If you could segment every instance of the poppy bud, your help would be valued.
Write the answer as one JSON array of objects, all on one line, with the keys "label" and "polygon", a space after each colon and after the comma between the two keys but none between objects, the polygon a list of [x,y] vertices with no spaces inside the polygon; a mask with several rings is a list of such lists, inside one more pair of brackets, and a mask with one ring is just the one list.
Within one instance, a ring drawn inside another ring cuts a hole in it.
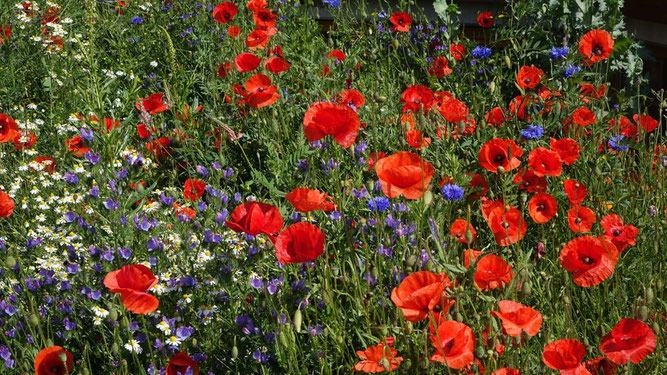
[{"label": "poppy bud", "polygon": [[656,322],[655,321],[652,325],[652,328],[656,335],[661,333],[659,332],[661,332],[659,324]]},{"label": "poppy bud", "polygon": [[12,256],[8,256],[5,260],[5,265],[7,268],[11,268],[15,267],[16,263],[16,259]]},{"label": "poppy bud", "polygon": [[652,288],[648,288],[646,291],[646,302],[647,304],[651,304],[653,302],[654,298],[654,292]]},{"label": "poppy bud", "polygon": [[425,205],[429,205],[431,204],[433,199],[433,195],[431,191],[427,190],[426,192],[425,190],[423,197],[424,203]]},{"label": "poppy bud", "polygon": [[597,166],[594,168],[594,172],[596,176],[599,176],[603,173],[602,172],[599,166]]},{"label": "poppy bud", "polygon": [[129,326],[129,322],[127,318],[125,316],[121,321],[120,325],[121,329],[127,329]]},{"label": "poppy bud", "polygon": [[503,168],[505,167],[499,166],[497,168],[497,173],[504,173],[505,169]]},{"label": "poppy bud", "polygon": [[511,61],[510,59],[506,54],[504,58],[506,66],[509,68],[511,68]]},{"label": "poppy bud", "polygon": [[640,307],[637,314],[639,320],[644,321],[648,318],[648,310],[647,306],[644,305]]},{"label": "poppy bud", "polygon": [[116,321],[118,318],[118,313],[116,309],[110,309],[109,313],[109,317],[112,321]]},{"label": "poppy bud", "polygon": [[456,316],[456,321],[460,322],[461,323],[462,323],[464,319],[463,314],[459,313],[457,313]]},{"label": "poppy bud", "polygon": [[477,313],[476,312],[473,316],[473,318],[477,321],[479,321],[481,318],[481,316]]},{"label": "poppy bud", "polygon": [[294,315],[293,319],[293,323],[295,327],[295,331],[298,333],[302,332],[301,331],[302,317],[302,313],[299,306],[295,312]]},{"label": "poppy bud", "polygon": [[119,351],[118,345],[115,343],[113,343],[111,347],[111,353],[114,355],[118,355]]},{"label": "poppy bud", "polygon": [[87,369],[89,368],[83,368],[81,372],[82,375],[89,375],[90,373],[91,372]]},{"label": "poppy bud", "polygon": [[28,323],[33,327],[35,327],[39,325],[39,319],[36,314],[31,314],[29,318],[29,319]]},{"label": "poppy bud", "polygon": [[460,121],[458,124],[458,130],[461,134],[462,133],[465,131],[465,125],[464,121]]},{"label": "poppy bud", "polygon": [[368,34],[371,35],[373,34],[373,30],[372,27],[369,26],[367,30]]},{"label": "poppy bud", "polygon": [[470,228],[469,226],[465,233],[465,239],[466,243],[470,244],[472,242],[473,238],[472,232]]},{"label": "poppy bud", "polygon": [[564,296],[563,301],[565,305],[570,305],[571,302],[569,297],[568,296]]},{"label": "poppy bud", "polygon": [[121,361],[121,366],[125,371],[126,373],[127,371],[128,365],[127,360],[123,359]]},{"label": "poppy bud", "polygon": [[139,193],[143,193],[145,189],[143,185],[144,184],[138,183],[135,188],[135,190]]},{"label": "poppy bud", "polygon": [[392,47],[393,45],[394,49],[398,49],[400,45],[398,40],[396,39],[395,38],[392,42]]},{"label": "poppy bud", "polygon": [[486,353],[486,351],[483,346],[478,346],[475,350],[475,357],[480,358],[480,359],[485,357]]},{"label": "poppy bud", "polygon": [[383,357],[378,363],[381,367],[385,369],[389,369],[391,366],[389,361],[387,358]]},{"label": "poppy bud", "polygon": [[198,343],[197,339],[195,338],[193,338],[192,341],[192,345],[196,347]]},{"label": "poppy bud", "polygon": [[[288,348],[290,343],[289,344],[289,340],[287,336],[288,335],[287,330],[288,329],[281,329],[279,333],[279,338],[280,342],[283,347]],[[232,350],[232,354],[235,348],[237,351],[237,357],[238,355],[238,350],[236,346],[234,346]]]},{"label": "poppy bud", "polygon": [[405,265],[411,267],[413,267],[416,262],[417,258],[416,255],[412,254],[405,262]]},{"label": "poppy bud", "polygon": [[413,326],[412,322],[407,321],[406,324],[405,329],[405,333],[409,335],[410,334],[411,334],[413,330]]},{"label": "poppy bud", "polygon": [[491,81],[489,84],[489,90],[492,94],[495,91],[496,87],[495,81]]},{"label": "poppy bud", "polygon": [[54,345],[53,341],[51,339],[47,339],[46,344],[47,347],[52,346]]},{"label": "poppy bud", "polygon": [[523,282],[522,288],[521,290],[524,295],[530,295],[532,291],[532,287],[530,282],[525,282],[524,284]]},{"label": "poppy bud", "polygon": [[656,286],[658,290],[662,290],[664,285],[663,281],[660,279],[659,278],[656,284]]},{"label": "poppy bud", "polygon": [[372,278],[377,280],[379,275],[378,276],[378,272],[377,267],[372,267],[371,270],[371,276]]}]

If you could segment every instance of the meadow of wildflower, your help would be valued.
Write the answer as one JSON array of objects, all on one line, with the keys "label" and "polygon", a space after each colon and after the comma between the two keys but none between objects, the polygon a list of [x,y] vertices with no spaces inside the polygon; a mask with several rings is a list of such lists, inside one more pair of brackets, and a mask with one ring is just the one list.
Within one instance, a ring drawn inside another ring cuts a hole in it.
[{"label": "meadow of wildflower", "polygon": [[[620,0],[509,1],[501,12],[481,12],[471,33],[460,20],[460,8],[450,0],[437,0],[426,10],[409,1],[303,0],[258,0],[212,3],[195,0],[0,1],[0,374],[79,374],[334,374],[391,372],[405,374],[565,375],[666,374],[665,320],[667,144],[664,140],[666,96],[646,89],[639,44],[625,31]],[[317,18],[325,14],[334,20],[324,27]]]}]

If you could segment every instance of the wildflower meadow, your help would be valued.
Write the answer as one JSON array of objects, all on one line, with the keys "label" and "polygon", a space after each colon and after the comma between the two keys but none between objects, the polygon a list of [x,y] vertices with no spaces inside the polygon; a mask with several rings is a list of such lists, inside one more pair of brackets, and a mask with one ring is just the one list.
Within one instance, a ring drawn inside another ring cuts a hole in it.
[{"label": "wildflower meadow", "polygon": [[214,2],[199,0],[6,0],[0,6],[0,374],[66,375],[343,374],[357,373],[529,375],[667,374],[665,342],[667,249],[667,145],[665,141],[666,93],[647,89],[640,45],[625,28],[621,0],[510,0],[501,11],[478,11],[475,26],[462,22],[459,1],[262,0]]}]

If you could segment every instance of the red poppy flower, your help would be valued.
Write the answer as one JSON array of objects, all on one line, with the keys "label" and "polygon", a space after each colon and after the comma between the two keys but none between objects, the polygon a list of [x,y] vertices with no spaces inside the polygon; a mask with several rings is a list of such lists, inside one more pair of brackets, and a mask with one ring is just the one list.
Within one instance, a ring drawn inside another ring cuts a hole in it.
[{"label": "red poppy flower", "polygon": [[[523,155],[523,149],[517,145],[513,140],[506,140],[498,138],[494,138],[484,144],[480,149],[478,156],[478,161],[481,167],[494,173],[510,171],[518,167],[521,163],[519,159],[517,159]],[[502,166],[502,170],[498,169]]]},{"label": "red poppy flower", "polygon": [[409,14],[402,12],[395,12],[390,16],[390,21],[393,25],[391,30],[394,31],[405,32],[409,31],[412,20]]},{"label": "red poppy flower", "polygon": [[258,29],[266,29],[270,28],[275,27],[278,16],[274,14],[271,9],[261,8],[253,13],[253,19]]},{"label": "red poppy flower", "polygon": [[466,191],[468,194],[468,198],[474,199],[478,199],[483,196],[488,192],[488,186],[487,182],[482,175],[478,174],[474,174],[468,185]]},{"label": "red poppy flower", "polygon": [[478,261],[474,277],[475,284],[480,290],[485,291],[498,288],[504,288],[509,284],[513,277],[512,266],[509,266],[503,259],[498,256],[490,253],[489,255],[485,255]]},{"label": "red poppy flower", "polygon": [[322,210],[326,212],[334,210],[335,206],[333,202],[333,198],[329,196],[325,193],[320,191],[306,188],[296,188],[284,196],[294,207],[296,211],[303,212],[308,212],[316,210]]},{"label": "red poppy flower", "polygon": [[639,231],[635,226],[629,225],[624,225],[621,217],[615,214],[609,214],[601,219],[601,225],[605,231],[604,237],[615,245],[618,251],[621,252],[628,246],[635,246],[635,239]]},{"label": "red poppy flower", "polygon": [[489,111],[486,115],[485,118],[488,126],[493,126],[502,127],[502,125],[505,120],[505,114],[503,110],[499,107],[495,107]]},{"label": "red poppy flower", "polygon": [[192,219],[196,216],[196,212],[191,208],[187,207],[183,207],[176,203],[172,203],[174,204],[172,206],[177,216],[183,216]]},{"label": "red poppy flower", "polygon": [[498,302],[500,312],[492,310],[490,314],[501,319],[504,332],[508,335],[514,337],[520,337],[522,329],[530,336],[535,336],[540,330],[543,319],[542,315],[536,310],[520,303],[508,300],[502,300]]},{"label": "red poppy flower", "polygon": [[217,73],[218,77],[223,79],[226,78],[227,74],[227,73],[231,71],[231,63],[229,62],[223,62],[218,66]]},{"label": "red poppy flower", "polygon": [[[0,44],[2,44],[10,37],[12,33],[11,28],[9,25],[0,25]],[[4,35],[4,39],[3,37]]]},{"label": "red poppy flower", "polygon": [[586,375],[584,364],[580,363],[586,354],[584,345],[577,340],[571,339],[564,339],[549,343],[545,348],[542,355],[542,359],[545,365],[551,369],[560,370],[560,375]]},{"label": "red poppy flower", "polygon": [[466,49],[464,45],[460,43],[452,43],[450,46],[450,52],[453,58],[458,61],[463,59],[462,58],[466,56]]},{"label": "red poppy flower", "polygon": [[0,143],[4,143],[13,141],[16,136],[19,132],[18,126],[15,121],[6,114],[2,113],[0,115]]},{"label": "red poppy flower", "polygon": [[484,28],[488,28],[493,26],[495,21],[493,14],[490,12],[483,12],[479,14],[477,18],[477,22],[480,26]]},{"label": "red poppy flower", "polygon": [[519,210],[512,206],[511,205],[507,211],[505,206],[499,206],[490,211],[488,221],[489,226],[493,233],[496,241],[501,246],[508,246],[521,240],[525,235],[527,228],[527,224]]},{"label": "red poppy flower", "polygon": [[249,235],[255,236],[261,233],[272,235],[280,231],[283,225],[283,220],[278,209],[274,206],[269,204],[258,202],[246,202],[237,206],[231,215],[231,220],[224,221],[228,227],[238,233],[243,232]]},{"label": "red poppy flower", "polygon": [[638,320],[625,318],[621,320],[612,330],[610,333],[602,337],[600,349],[609,360],[618,365],[623,365],[630,361],[636,364],[640,363],[645,357],[653,352],[656,347],[656,338],[652,329],[646,324]]},{"label": "red poppy flower", "polygon": [[336,58],[337,62],[341,62],[346,59],[346,57],[345,53],[339,50],[332,50],[327,56],[327,58],[331,59],[332,58]]},{"label": "red poppy flower", "polygon": [[558,153],[543,147],[538,147],[530,152],[528,165],[529,164],[535,174],[539,177],[547,175],[555,177],[560,176],[562,172],[562,162]]},{"label": "red poppy flower", "polygon": [[586,233],[590,231],[592,227],[596,220],[595,212],[590,209],[586,207],[576,205],[569,210],[568,211],[568,223],[571,231],[577,233]]},{"label": "red poppy flower", "polygon": [[229,26],[227,30],[228,34],[233,38],[235,38],[239,35],[241,31],[239,27],[235,26]]},{"label": "red poppy flower", "polygon": [[236,56],[234,63],[235,69],[239,72],[246,72],[255,70],[259,65],[262,59],[249,52],[245,52],[240,54]]},{"label": "red poppy flower", "polygon": [[55,160],[53,158],[44,156],[39,156],[35,158],[34,162],[40,166],[40,170],[46,172],[50,174],[54,173],[56,168],[55,164]]},{"label": "red poppy flower", "polygon": [[396,198],[402,194],[408,199],[417,199],[422,197],[423,193],[427,190],[434,173],[434,169],[431,163],[423,160],[417,155],[410,152],[398,152],[390,156],[376,161],[376,171],[382,187],[383,193],[390,198]]},{"label": "red poppy flower", "polygon": [[[471,244],[476,238],[476,231],[472,225],[467,223],[466,219],[456,219],[452,225],[450,231],[450,235],[454,237],[458,242]],[[465,234],[468,229],[471,231],[472,237],[471,241],[469,243],[465,238]]]},{"label": "red poppy flower", "polygon": [[219,23],[227,23],[231,21],[238,11],[238,7],[234,3],[230,2],[224,2],[217,5],[213,10],[212,15],[215,21]]},{"label": "red poppy flower", "polygon": [[657,120],[648,115],[641,115],[634,114],[633,117],[634,121],[646,132],[650,132],[656,129],[657,128],[659,124]]},{"label": "red poppy flower", "polygon": [[529,209],[529,214],[534,221],[539,224],[545,223],[551,220],[556,214],[558,208],[556,199],[551,195],[547,193],[539,193],[530,198],[528,209]]},{"label": "red poppy flower", "polygon": [[184,186],[184,197],[193,201],[197,201],[202,196],[205,191],[206,183],[203,181],[195,179],[186,179]]},{"label": "red poppy flower", "polygon": [[476,261],[479,256],[483,254],[483,251],[479,251],[472,249],[468,249],[464,251],[464,265],[467,270],[470,266],[472,264]]},{"label": "red poppy flower", "polygon": [[266,0],[249,0],[247,4],[247,8],[253,12],[256,12],[268,6],[268,4]]},{"label": "red poppy flower", "polygon": [[6,193],[0,190],[0,218],[6,218],[10,216],[11,216],[14,210],[15,206],[13,199]]},{"label": "red poppy flower", "polygon": [[530,116],[526,112],[526,108],[530,109],[535,105],[537,100],[533,97],[518,95],[509,102],[508,112],[513,115],[520,119],[525,119],[526,121],[530,121]]},{"label": "red poppy flower", "polygon": [[391,300],[402,312],[406,320],[413,322],[417,322],[425,319],[430,311],[447,313],[448,309],[453,302],[448,299],[445,289],[451,287],[451,282],[448,276],[443,273],[435,274],[429,271],[419,271],[411,274],[404,278],[397,288],[392,289]]},{"label": "red poppy flower", "polygon": [[259,73],[251,77],[245,84],[245,88],[248,92],[247,96],[242,100],[249,106],[255,108],[260,108],[268,106],[276,102],[280,96],[277,92],[277,88],[271,85],[271,81],[270,78],[263,74]]},{"label": "red poppy flower", "polygon": [[385,342],[381,342],[377,345],[368,347],[365,351],[356,351],[356,353],[362,360],[353,367],[353,370],[361,372],[371,373],[375,373],[387,371],[394,371],[399,365],[403,361],[403,357],[396,357],[397,353],[397,350],[393,348],[393,338],[388,338],[386,346]]},{"label": "red poppy flower", "polygon": [[190,369],[192,375],[198,375],[200,371],[199,364],[187,355],[186,351],[182,351],[175,354],[170,360],[167,365],[166,371],[166,375],[182,375],[186,374]]},{"label": "red poppy flower", "polygon": [[496,370],[490,375],[521,375],[520,371],[515,369],[509,368],[501,368]]},{"label": "red poppy flower", "polygon": [[310,262],[323,254],[325,235],[318,227],[310,223],[304,222],[299,222],[288,227],[279,234],[274,243],[275,247],[276,256],[279,262],[283,264]]},{"label": "red poppy flower", "polygon": [[79,136],[77,136],[66,140],[65,143],[69,152],[73,152],[76,156],[81,157],[85,155],[90,149],[85,146],[85,142],[83,138]]},{"label": "red poppy flower", "polygon": [[36,356],[34,361],[35,373],[37,375],[63,375],[68,373],[72,370],[73,360],[73,354],[59,346],[51,346],[41,350]]},{"label": "red poppy flower", "polygon": [[570,272],[574,272],[573,277],[575,284],[584,287],[588,287],[597,285],[608,278],[614,272],[614,268],[618,259],[618,251],[614,245],[603,237],[598,238],[591,236],[581,236],[569,241],[563,248],[560,254],[560,261],[563,268]]},{"label": "red poppy flower", "polygon": [[404,90],[401,96],[400,102],[404,103],[402,110],[403,112],[410,111],[416,113],[422,110],[425,112],[429,111],[434,102],[434,96],[432,90],[425,86],[421,85],[412,85]]},{"label": "red poppy flower", "polygon": [[542,176],[538,176],[533,169],[530,168],[526,169],[519,169],[513,181],[516,185],[517,183],[519,189],[525,190],[528,192],[545,192],[547,188],[547,184],[546,177]]},{"label": "red poppy flower", "polygon": [[550,147],[553,151],[557,152],[560,158],[564,164],[568,165],[572,165],[579,158],[580,148],[576,140],[569,138],[564,138],[557,140],[551,137],[550,142]]},{"label": "red poppy flower", "polygon": [[264,69],[275,74],[288,70],[290,68],[290,64],[286,60],[281,57],[277,56],[273,56],[264,61]]},{"label": "red poppy flower", "polygon": [[168,108],[167,104],[163,103],[163,94],[157,93],[145,98],[141,98],[140,101],[135,103],[135,107],[140,111],[143,106],[143,109],[151,114],[154,114],[166,111]]},{"label": "red poppy flower", "polygon": [[436,57],[433,62],[433,65],[428,71],[430,75],[434,75],[439,79],[450,74],[452,71],[448,66],[448,60],[444,57]]},{"label": "red poppy flower", "polygon": [[578,206],[584,199],[587,195],[587,190],[585,186],[579,182],[574,180],[569,179],[564,182],[564,189],[566,196],[567,196],[571,206]]},{"label": "red poppy flower", "polygon": [[267,47],[270,41],[271,37],[277,33],[277,29],[274,27],[266,29],[255,29],[247,36],[245,41],[246,45],[250,50],[255,51],[258,49],[263,49]]},{"label": "red poppy flower", "polygon": [[583,60],[586,65],[591,65],[596,62],[603,60],[609,57],[613,51],[614,43],[613,37],[607,31],[599,29],[592,30],[583,35],[579,43],[579,53],[583,56]]},{"label": "red poppy flower", "polygon": [[584,364],[587,370],[593,375],[615,375],[617,372],[617,367],[615,364],[604,357],[598,357],[593,359],[587,360]]},{"label": "red poppy flower", "polygon": [[457,99],[451,96],[445,95],[442,99],[440,104],[436,108],[441,115],[450,123],[456,124],[462,121],[466,120],[469,114],[469,109],[464,103]]},{"label": "red poppy flower", "polygon": [[525,65],[520,68],[516,78],[517,83],[521,88],[526,89],[531,89],[537,86],[541,81],[542,77],[544,77],[544,71],[534,66],[525,66]]},{"label": "red poppy flower", "polygon": [[329,102],[320,102],[312,105],[304,115],[303,126],[305,135],[308,140],[312,142],[322,139],[325,135],[332,135],[337,143],[341,146],[346,148],[351,146],[355,142],[360,126],[359,118],[356,112],[346,105],[341,105]]},{"label": "red poppy flower", "polygon": [[36,142],[38,138],[36,134],[29,130],[19,130],[16,134],[13,140],[14,145],[14,149],[19,150],[23,150],[31,148]]},{"label": "red poppy flower", "polygon": [[357,90],[353,89],[346,89],[337,95],[336,102],[339,104],[344,104],[349,106],[355,110],[355,111],[361,107],[365,105],[365,99],[362,93]]},{"label": "red poppy flower", "polygon": [[154,275],[148,267],[140,264],[123,266],[120,270],[109,272],[104,279],[104,285],[113,293],[121,293],[121,303],[130,311],[137,314],[147,314],[153,312],[158,308],[159,302],[157,298],[147,293],[145,293],[158,283],[158,279]]},{"label": "red poppy flower", "polygon": [[597,120],[596,115],[589,109],[585,107],[580,107],[573,112],[572,117],[574,123],[580,126],[588,126],[595,123]]},{"label": "red poppy flower", "polygon": [[428,147],[431,142],[431,138],[427,137],[423,137],[423,135],[421,131],[417,129],[413,129],[405,132],[405,136],[409,146],[413,148],[417,148]]},{"label": "red poppy flower", "polygon": [[436,334],[430,336],[431,341],[436,350],[435,354],[431,356],[430,360],[436,362],[440,362],[445,364],[452,369],[462,369],[474,361],[473,351],[475,344],[475,339],[473,331],[465,324],[449,320],[451,321],[445,321],[438,325]]},{"label": "red poppy flower", "polygon": [[368,158],[367,163],[369,167],[369,171],[372,171],[374,167],[376,162],[381,159],[387,157],[386,153],[382,152],[371,152]]}]

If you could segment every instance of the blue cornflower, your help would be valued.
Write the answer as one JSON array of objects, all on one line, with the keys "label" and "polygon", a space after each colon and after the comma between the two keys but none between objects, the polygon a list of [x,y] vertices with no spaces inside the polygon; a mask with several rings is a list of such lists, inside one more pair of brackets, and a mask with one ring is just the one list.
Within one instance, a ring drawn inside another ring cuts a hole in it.
[{"label": "blue cornflower", "polygon": [[380,11],[382,12],[378,13],[378,17],[381,18],[385,18],[387,17],[387,13],[384,11]]},{"label": "blue cornflower", "polygon": [[323,2],[331,7],[332,7],[336,8],[340,6],[340,0],[323,0]]},{"label": "blue cornflower", "polygon": [[569,47],[565,46],[560,48],[552,47],[550,53],[550,57],[551,59],[566,58],[569,53]]},{"label": "blue cornflower", "polygon": [[567,65],[563,67],[565,77],[568,78],[581,71],[581,68],[577,66],[571,65]]},{"label": "blue cornflower", "polygon": [[130,22],[135,25],[140,25],[144,22],[142,18],[138,16],[136,16],[132,18]]},{"label": "blue cornflower", "polygon": [[455,201],[463,199],[464,193],[464,189],[461,187],[457,185],[453,184],[447,184],[442,188],[441,193],[445,198],[446,199],[451,201]]},{"label": "blue cornflower", "polygon": [[478,46],[473,49],[471,54],[474,58],[481,59],[487,58],[491,56],[492,52],[493,51],[489,48],[484,46]]},{"label": "blue cornflower", "polygon": [[528,140],[537,139],[542,137],[544,133],[544,129],[538,124],[539,125],[529,125],[528,128],[522,130],[521,133],[521,137],[524,139]]},{"label": "blue cornflower", "polygon": [[625,137],[626,136],[620,135],[614,135],[609,139],[608,143],[609,147],[616,151],[624,151],[628,149],[629,145],[624,141]]},{"label": "blue cornflower", "polygon": [[387,210],[390,206],[390,202],[388,198],[383,196],[379,197],[375,197],[368,201],[368,208],[373,211],[380,212]]}]

